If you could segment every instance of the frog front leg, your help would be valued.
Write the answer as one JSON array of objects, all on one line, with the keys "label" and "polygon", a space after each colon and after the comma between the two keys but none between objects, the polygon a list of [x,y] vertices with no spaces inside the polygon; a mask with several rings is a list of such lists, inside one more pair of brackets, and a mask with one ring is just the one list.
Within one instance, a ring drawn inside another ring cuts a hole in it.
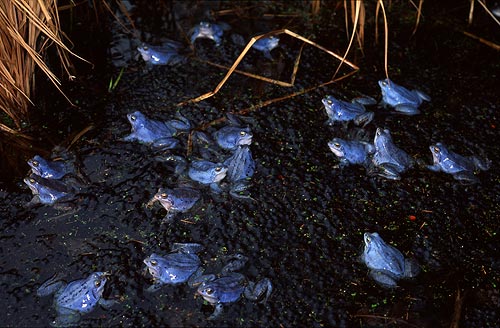
[{"label": "frog front leg", "polygon": [[107,300],[101,297],[97,303],[105,309],[109,309],[116,304],[118,304],[118,301],[116,300]]},{"label": "frog front leg", "polygon": [[223,310],[223,304],[219,302],[215,306],[214,312],[208,317],[208,320],[213,320],[217,318],[222,314]]},{"label": "frog front leg", "polygon": [[194,288],[206,282],[214,281],[216,279],[216,275],[214,274],[203,275],[204,269],[200,267],[197,270],[188,280],[187,283],[189,287]]},{"label": "frog front leg", "polygon": [[233,198],[242,199],[253,199],[247,191],[248,187],[249,189],[248,179],[241,179],[243,180],[239,180],[232,184],[229,193]]}]

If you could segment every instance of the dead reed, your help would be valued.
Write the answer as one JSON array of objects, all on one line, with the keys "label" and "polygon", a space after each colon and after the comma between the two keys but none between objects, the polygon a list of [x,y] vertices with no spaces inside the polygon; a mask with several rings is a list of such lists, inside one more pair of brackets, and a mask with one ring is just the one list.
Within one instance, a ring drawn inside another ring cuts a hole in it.
[{"label": "dead reed", "polygon": [[4,114],[0,119],[0,130],[12,134],[19,134],[22,123],[27,121],[28,111],[32,103],[30,99],[35,83],[35,71],[38,67],[60,91],[60,80],[48,67],[44,61],[43,57],[48,47],[55,45],[63,71],[71,78],[70,70],[71,66],[68,55],[72,54],[76,56],[63,42],[64,37],[61,31],[58,13],[57,0],[5,0],[0,2],[0,109]]}]

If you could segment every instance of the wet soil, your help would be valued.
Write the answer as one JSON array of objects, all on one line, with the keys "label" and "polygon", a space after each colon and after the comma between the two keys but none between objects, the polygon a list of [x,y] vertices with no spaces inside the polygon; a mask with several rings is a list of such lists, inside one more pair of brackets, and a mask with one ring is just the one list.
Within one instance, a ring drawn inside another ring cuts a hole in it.
[{"label": "wet soil", "polygon": [[[389,73],[392,80],[410,88],[418,88],[433,97],[431,103],[423,103],[421,116],[402,116],[374,107],[375,118],[362,132],[354,126],[327,126],[321,99],[329,93],[347,100],[362,94],[381,99],[377,81],[385,77],[382,45],[376,45],[372,37],[374,8],[370,8],[364,54],[355,50],[350,57],[362,69],[348,79],[248,112],[245,116],[254,136],[251,148],[257,166],[250,190],[253,200],[235,200],[225,193],[217,196],[202,186],[202,202],[188,213],[180,214],[171,225],[160,224],[165,212],[161,207],[144,208],[159,187],[175,187],[178,181],[171,167],[153,158],[159,154],[147,146],[119,141],[131,130],[125,114],[138,110],[153,118],[167,120],[180,110],[197,128],[234,112],[326,82],[335,71],[338,61],[312,47],[305,47],[294,87],[286,88],[234,74],[216,96],[196,104],[175,105],[214,89],[226,72],[207,64],[205,60],[230,65],[241,49],[227,38],[218,50],[209,39],[197,41],[196,52],[184,66],[147,68],[140,62],[126,69],[114,93],[97,92],[107,84],[102,73],[88,74],[72,92],[81,107],[76,110],[48,113],[47,129],[66,136],[90,124],[95,126],[71,147],[92,185],[78,196],[70,210],[43,206],[28,210],[22,206],[32,198],[29,189],[19,186],[2,191],[0,265],[2,326],[47,326],[55,316],[51,297],[38,298],[35,291],[43,281],[58,271],[69,280],[85,277],[92,271],[112,271],[104,296],[121,302],[109,310],[98,309],[82,318],[81,326],[264,326],[355,327],[376,326],[441,327],[457,322],[463,327],[492,327],[500,325],[499,305],[500,263],[498,231],[500,188],[498,138],[498,52],[461,33],[468,8],[434,7],[426,3],[425,17],[413,37],[414,12],[405,6],[390,10]],[[208,272],[216,272],[224,265],[224,256],[240,251],[251,259],[241,272],[254,281],[267,276],[273,283],[274,293],[265,305],[243,299],[225,307],[223,315],[215,321],[206,321],[213,309],[187,286],[166,286],[153,295],[145,291],[152,279],[143,273],[143,259],[153,252],[166,254],[174,242],[197,242],[206,248],[199,254]],[[357,134],[371,140],[377,127],[390,128],[396,144],[420,161],[431,165],[430,144],[441,141],[460,154],[485,156],[493,162],[489,171],[478,173],[480,184],[464,186],[445,173],[436,173],[419,166],[405,173],[399,182],[369,177],[362,167],[337,168],[338,161],[326,146],[329,139]],[[360,260],[364,232],[378,232],[385,240],[419,263],[423,270],[415,280],[399,282],[399,288],[385,289],[375,283]],[[342,10],[327,7],[313,20],[293,20],[288,28],[340,54],[346,47]],[[256,52],[250,52],[242,67],[253,72],[288,79],[301,43],[289,36],[281,37],[282,48],[273,51],[274,61],[264,59]],[[185,156],[187,147],[187,134],[180,134],[181,146],[172,152]],[[482,19],[472,27],[489,36],[489,24]],[[266,22],[270,30],[284,26],[282,20]],[[210,132],[224,124],[220,123],[205,129]],[[195,147],[190,159],[199,156]],[[118,73],[109,69],[107,78]],[[227,22],[237,27],[234,19]]]}]

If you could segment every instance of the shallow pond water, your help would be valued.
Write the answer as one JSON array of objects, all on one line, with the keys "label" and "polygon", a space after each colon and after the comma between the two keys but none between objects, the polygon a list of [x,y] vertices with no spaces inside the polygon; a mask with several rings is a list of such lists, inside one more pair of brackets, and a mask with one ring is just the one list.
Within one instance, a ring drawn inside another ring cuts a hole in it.
[{"label": "shallow pond water", "polygon": [[[348,99],[364,94],[381,100],[377,80],[384,78],[382,46],[366,46],[364,57],[357,53],[361,70],[347,80],[257,109],[245,115],[254,135],[251,150],[257,165],[250,189],[253,200],[235,200],[225,193],[216,196],[204,187],[201,202],[187,213],[180,214],[172,224],[160,224],[165,212],[160,206],[144,207],[160,187],[175,187],[178,179],[169,165],[154,159],[160,154],[143,145],[121,141],[131,130],[125,114],[138,110],[155,119],[170,119],[178,109],[199,129],[229,111],[237,112],[268,99],[282,97],[328,80],[338,63],[317,49],[305,47],[295,87],[285,88],[234,74],[217,95],[199,103],[176,106],[178,102],[193,98],[215,88],[225,72],[202,61],[209,60],[229,65],[241,49],[227,41],[217,50],[210,40],[199,40],[195,55],[183,66],[146,68],[139,61],[125,71],[116,90],[103,101],[81,99],[81,118],[96,126],[71,147],[92,186],[80,194],[73,209],[65,210],[43,206],[28,210],[22,207],[32,196],[26,187],[2,192],[1,248],[2,326],[47,326],[55,316],[51,297],[37,298],[37,286],[58,271],[68,280],[80,279],[95,270],[112,272],[104,296],[120,302],[109,310],[98,309],[82,318],[81,325],[160,326],[379,326],[383,325],[421,327],[449,326],[458,305],[457,293],[464,298],[458,320],[463,327],[499,326],[500,268],[498,230],[500,194],[498,168],[498,53],[452,29],[448,24],[425,20],[411,39],[412,22],[403,19],[395,23],[390,38],[390,76],[397,83],[427,92],[433,100],[421,106],[422,114],[415,116],[394,115],[374,106],[375,118],[363,131],[353,126],[328,126],[321,100],[327,93]],[[166,286],[153,295],[145,291],[152,281],[144,272],[143,259],[152,253],[166,254],[175,242],[196,242],[206,247],[199,255],[208,272],[219,272],[226,255],[241,252],[251,260],[240,272],[253,280],[267,277],[273,282],[273,294],[265,305],[243,299],[226,307],[218,320],[206,321],[213,309],[187,286]],[[326,143],[334,137],[348,137],[354,133],[372,139],[377,127],[389,128],[397,145],[421,162],[431,164],[430,144],[441,141],[460,154],[485,156],[493,162],[489,171],[479,173],[479,185],[462,185],[447,174],[431,172],[419,166],[404,173],[400,182],[368,177],[362,167],[336,168],[338,162]],[[379,232],[383,239],[420,264],[423,270],[415,280],[400,281],[397,289],[383,289],[369,277],[367,267],[359,261],[364,232]],[[259,53],[250,53],[243,67],[287,79],[300,45],[294,38],[283,36],[283,47],[274,51],[275,60],[259,59]],[[319,44],[341,53],[346,44],[342,30],[331,36],[344,22],[329,9],[310,24],[293,26],[305,36],[315,34]],[[181,146],[172,153],[185,155],[187,147],[187,134],[180,134]],[[439,17],[446,17],[442,8],[427,7]],[[220,123],[206,129],[210,131],[225,124]],[[198,156],[195,147],[191,158]]]}]

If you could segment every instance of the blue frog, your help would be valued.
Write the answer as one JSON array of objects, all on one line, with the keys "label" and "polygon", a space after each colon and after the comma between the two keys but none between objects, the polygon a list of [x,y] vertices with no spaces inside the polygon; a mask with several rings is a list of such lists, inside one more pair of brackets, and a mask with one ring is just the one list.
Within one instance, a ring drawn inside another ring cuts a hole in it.
[{"label": "blue frog", "polygon": [[397,280],[404,278],[412,278],[418,275],[420,268],[413,260],[406,259],[400,251],[392,246],[385,243],[384,241],[377,232],[371,233],[364,233],[364,248],[361,259],[371,271],[370,272],[370,276],[377,282],[383,286],[392,288],[397,286]]},{"label": "blue frog", "polygon": [[105,308],[110,307],[117,302],[113,300],[105,300],[102,296],[109,274],[104,272],[94,272],[84,279],[77,280],[67,283],[60,279],[56,274],[43,283],[37,290],[37,295],[41,297],[55,293],[54,304],[57,314],[55,321],[51,325],[58,327],[72,326],[77,324],[82,314],[90,312],[99,304]]},{"label": "blue frog", "polygon": [[149,119],[139,111],[136,111],[128,114],[127,117],[131,125],[131,134],[123,138],[124,141],[138,141],[145,144],[151,145],[156,148],[170,149],[175,148],[179,141],[174,137],[178,130],[190,130],[190,124],[188,120],[178,113],[176,119],[165,122]]},{"label": "blue frog", "polygon": [[186,57],[179,54],[179,52],[181,45],[174,41],[169,41],[160,46],[154,46],[144,43],[137,48],[143,60],[147,63],[154,65],[175,65],[186,62]]},{"label": "blue frog", "polygon": [[428,95],[418,90],[409,90],[395,83],[388,79],[378,81],[382,94],[382,100],[380,104],[384,107],[389,106],[393,107],[398,112],[408,115],[415,115],[420,113],[419,107],[423,101],[430,101],[431,99]]}]

